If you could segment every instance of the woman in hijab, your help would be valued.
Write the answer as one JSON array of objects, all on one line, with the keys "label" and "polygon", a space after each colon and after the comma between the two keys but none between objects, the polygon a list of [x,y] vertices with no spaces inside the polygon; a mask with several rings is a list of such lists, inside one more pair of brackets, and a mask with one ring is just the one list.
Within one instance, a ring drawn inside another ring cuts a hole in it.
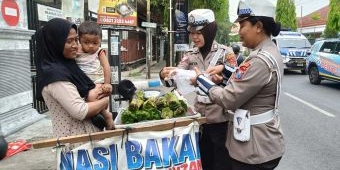
[{"label": "woman in hijab", "polygon": [[[164,81],[165,78],[169,77],[169,74],[173,74],[173,70],[176,68],[187,70],[193,70],[196,66],[201,70],[206,70],[210,65],[214,65],[218,63],[213,64],[215,56],[219,58],[218,62],[222,62],[221,58],[225,59],[225,64],[231,66],[236,66],[236,58],[232,51],[232,49],[226,46],[219,44],[214,40],[217,32],[217,23],[216,23],[213,11],[209,9],[195,9],[188,14],[188,27],[187,27],[191,40],[194,44],[194,48],[185,53],[181,61],[177,67],[164,67],[160,72],[160,78],[165,85],[176,84],[173,80]],[[230,165],[228,152],[224,144],[225,143],[228,123],[225,110],[220,106],[211,102],[206,94],[199,90],[195,99],[195,108],[201,115],[206,117],[206,123],[201,125],[201,135],[199,143],[202,166],[204,170],[226,170],[230,169]],[[217,76],[211,78],[221,80]]]},{"label": "woman in hijab", "polygon": [[[41,28],[37,33],[37,57],[36,61],[37,71],[37,99],[45,101],[51,115],[53,131],[55,137],[61,137],[73,135],[93,133],[94,132],[101,131],[92,124],[90,118],[95,116],[107,107],[109,101],[108,97],[105,97],[93,102],[86,102],[85,100],[91,89],[91,94],[98,95],[102,94],[100,88],[96,88],[92,81],[81,71],[75,61],[77,55],[78,45],[77,26],[64,19],[56,18],[47,22],[45,26]],[[104,94],[107,96],[110,94]]]},{"label": "woman in hijab", "polygon": [[[224,88],[218,87],[197,69],[197,83],[200,88],[207,93],[211,100],[216,104],[230,110],[229,114],[230,120],[228,128],[227,139],[225,144],[228,149],[231,158],[232,170],[272,170],[277,167],[284,153],[285,144],[278,110],[283,72],[283,61],[279,51],[275,44],[271,39],[271,36],[277,36],[280,31],[280,23],[275,22],[275,9],[276,4],[269,0],[264,0],[260,3],[256,0],[240,0],[238,8],[238,17],[236,21],[240,24],[239,36],[243,46],[250,49],[250,54],[233,74]],[[219,73],[226,69],[224,66],[214,66],[205,72],[211,74]]]}]

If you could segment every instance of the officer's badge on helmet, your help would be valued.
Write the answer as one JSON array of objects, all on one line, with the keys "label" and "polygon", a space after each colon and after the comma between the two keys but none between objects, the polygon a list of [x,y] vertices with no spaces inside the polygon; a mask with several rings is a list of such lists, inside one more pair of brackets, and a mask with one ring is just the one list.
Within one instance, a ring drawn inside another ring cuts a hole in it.
[{"label": "officer's badge on helmet", "polygon": [[198,31],[202,29],[207,25],[215,21],[215,17],[213,11],[209,9],[198,9],[191,11],[188,15],[188,25],[187,29],[189,32],[194,31]]},{"label": "officer's badge on helmet", "polygon": [[276,0],[264,0],[260,1],[256,0],[240,0],[239,4],[238,5],[237,13],[238,17],[234,23],[239,22],[252,16],[259,16],[275,18],[275,14]]}]

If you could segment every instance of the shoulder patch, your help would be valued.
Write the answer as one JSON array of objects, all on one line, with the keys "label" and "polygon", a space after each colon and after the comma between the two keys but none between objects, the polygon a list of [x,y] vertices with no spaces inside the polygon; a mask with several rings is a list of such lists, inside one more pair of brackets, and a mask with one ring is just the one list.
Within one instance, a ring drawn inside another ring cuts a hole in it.
[{"label": "shoulder patch", "polygon": [[247,71],[251,65],[249,62],[245,62],[243,63],[242,63],[234,74],[233,79],[236,80],[242,80],[242,79],[244,75]]},{"label": "shoulder patch", "polygon": [[235,66],[233,67],[237,66],[237,61],[236,57],[233,53],[229,53],[225,55],[225,61],[229,64],[227,65],[233,66]]}]

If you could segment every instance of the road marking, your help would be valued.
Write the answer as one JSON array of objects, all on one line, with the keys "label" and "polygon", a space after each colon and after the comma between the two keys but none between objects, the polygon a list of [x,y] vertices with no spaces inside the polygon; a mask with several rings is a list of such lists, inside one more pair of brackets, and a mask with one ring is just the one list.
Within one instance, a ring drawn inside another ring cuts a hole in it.
[{"label": "road marking", "polygon": [[297,97],[289,93],[285,92],[284,93],[284,94],[304,104],[312,108],[313,109],[314,109],[323,114],[330,117],[335,117],[335,115],[328,112],[324,110],[323,110],[316,106],[312,104]]}]

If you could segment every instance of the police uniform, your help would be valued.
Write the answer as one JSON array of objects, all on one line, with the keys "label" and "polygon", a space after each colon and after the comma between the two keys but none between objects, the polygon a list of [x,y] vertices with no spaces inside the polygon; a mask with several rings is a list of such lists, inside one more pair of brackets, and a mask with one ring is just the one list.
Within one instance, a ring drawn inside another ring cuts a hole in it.
[{"label": "police uniform", "polygon": [[[227,112],[220,106],[211,102],[208,96],[203,92],[197,92],[194,107],[201,115],[206,117],[206,124],[202,125],[200,142],[201,160],[203,169],[212,170],[221,170],[230,168],[230,163],[227,149],[224,144],[226,139],[226,135],[228,123]],[[231,48],[213,41],[210,51],[204,59],[197,46],[189,50],[183,56],[180,62],[177,66],[177,68],[188,70],[192,70],[196,67],[201,70],[206,70],[212,63],[214,58],[218,57],[216,64],[223,63],[233,67],[237,66],[236,58]],[[189,22],[188,31],[195,30],[201,30],[205,25],[215,21],[214,14],[211,10],[205,9],[192,10],[188,15]],[[175,82],[167,83],[161,78],[164,85],[176,84]]]},{"label": "police uniform", "polygon": [[[253,49],[245,60],[233,74],[225,88],[221,88],[215,85],[210,81],[201,75],[197,77],[198,84],[208,93],[211,100],[226,109],[234,111],[241,109],[249,111],[250,115],[250,135],[248,141],[242,141],[236,140],[234,133],[235,128],[234,124],[240,124],[235,120],[232,111],[229,115],[233,121],[229,122],[226,145],[228,149],[231,158],[242,163],[253,165],[253,164],[260,165],[264,164],[271,169],[277,166],[284,152],[284,141],[277,109],[281,83],[281,78],[283,75],[283,64],[281,56],[274,43],[268,37]],[[241,0],[239,6],[239,15],[249,12],[256,14],[256,6],[261,6],[260,14],[264,9],[258,2],[249,0]],[[275,13],[275,6],[269,10],[265,10],[265,14],[260,16],[274,16],[266,12],[270,12]]]},{"label": "police uniform", "polygon": [[[222,62],[229,65],[236,67],[236,61],[235,56],[229,47],[221,45],[216,42],[214,42],[211,49],[210,53],[209,53],[204,60],[198,48],[194,48],[185,53],[182,59],[177,68],[190,70],[194,70],[194,66],[201,70],[205,70],[208,68],[211,61],[220,47],[223,51],[222,53],[223,57],[221,57],[218,63]],[[223,108],[215,104],[212,104],[208,97],[205,93],[197,92],[197,95],[195,99],[195,109],[204,116],[205,116],[207,120],[207,124],[224,122],[227,121],[227,118]]]}]

